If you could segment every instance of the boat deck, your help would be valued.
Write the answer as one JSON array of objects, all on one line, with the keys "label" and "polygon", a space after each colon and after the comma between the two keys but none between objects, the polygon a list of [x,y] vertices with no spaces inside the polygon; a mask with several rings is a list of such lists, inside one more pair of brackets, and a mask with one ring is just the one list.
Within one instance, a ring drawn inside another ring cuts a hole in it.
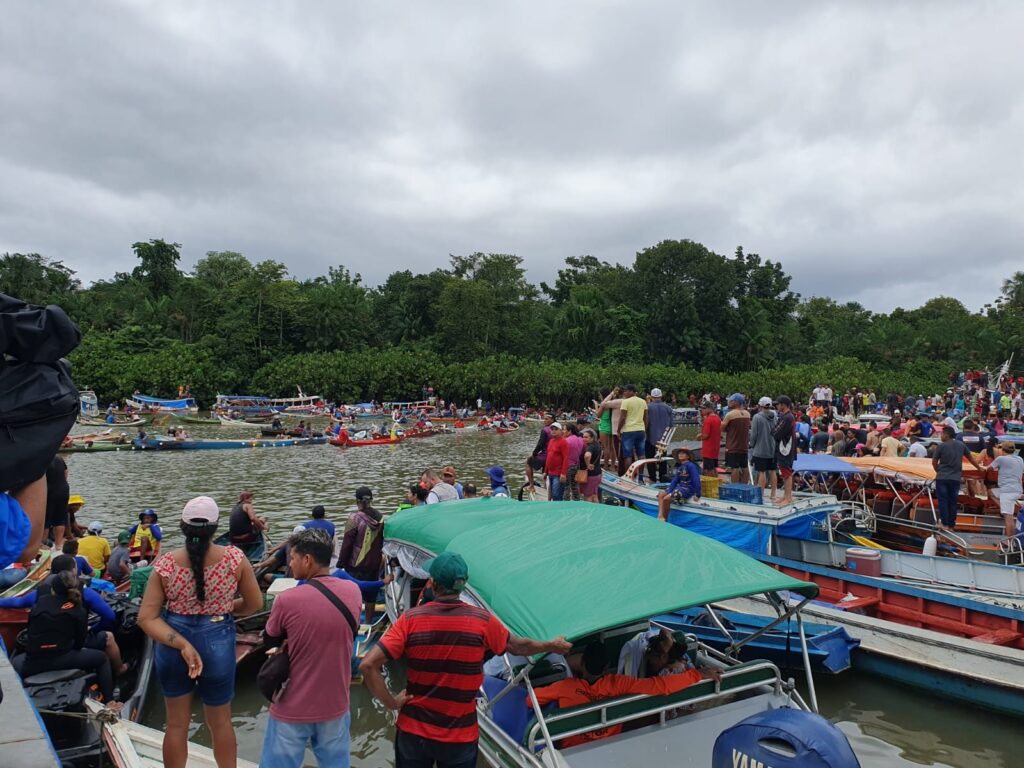
[{"label": "boat deck", "polygon": [[60,768],[60,764],[38,715],[22,687],[20,679],[7,658],[6,648],[0,640],[0,687],[3,691],[2,717],[0,717],[0,752],[4,756],[3,764],[25,768]]}]

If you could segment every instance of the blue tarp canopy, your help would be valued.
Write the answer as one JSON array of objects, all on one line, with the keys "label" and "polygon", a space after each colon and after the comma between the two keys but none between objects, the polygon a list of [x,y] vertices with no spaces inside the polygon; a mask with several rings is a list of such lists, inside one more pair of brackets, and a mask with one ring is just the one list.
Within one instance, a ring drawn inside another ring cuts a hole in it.
[{"label": "blue tarp canopy", "polygon": [[844,474],[854,474],[863,473],[863,470],[840,458],[827,454],[799,454],[794,464],[794,472],[822,472]]},{"label": "blue tarp canopy", "polygon": [[129,399],[145,404],[157,405],[165,408],[174,409],[185,409],[196,405],[194,398],[172,399],[164,399],[141,395],[132,395]]}]

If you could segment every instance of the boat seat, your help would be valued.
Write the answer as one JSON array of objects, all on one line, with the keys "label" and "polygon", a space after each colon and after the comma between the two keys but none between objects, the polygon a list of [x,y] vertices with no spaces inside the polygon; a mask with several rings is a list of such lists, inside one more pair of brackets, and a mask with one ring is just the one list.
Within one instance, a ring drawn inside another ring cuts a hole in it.
[{"label": "boat seat", "polygon": [[[616,704],[616,698],[605,701],[606,721],[638,715],[647,711],[686,705],[689,701],[714,692],[714,680],[704,680],[673,694],[662,696],[645,696],[633,701],[626,700]],[[593,702],[564,710],[558,709],[550,714],[569,716],[552,722],[549,714],[548,727],[552,738],[582,727],[599,725],[602,721],[600,709],[573,715],[575,710],[581,710],[594,706]],[[773,686],[777,678],[775,669],[767,667],[742,672],[743,667],[761,665],[760,660],[738,665],[730,669],[731,676],[722,679],[720,690],[723,694],[743,686],[760,683]],[[529,735],[527,731],[522,742],[526,746]],[[619,698],[631,700],[632,696]]]},{"label": "boat seat", "polygon": [[23,686],[30,687],[45,685],[50,685],[71,680],[89,674],[87,671],[79,669],[57,669],[35,674],[22,680]]},{"label": "boat seat", "polygon": [[[525,736],[527,723],[532,719],[532,711],[527,704],[527,693],[525,689],[517,686],[508,691],[494,706],[491,713],[492,717],[496,724],[518,743],[522,743]],[[508,687],[508,682],[499,678],[485,675],[482,687],[488,699],[492,699]]]}]

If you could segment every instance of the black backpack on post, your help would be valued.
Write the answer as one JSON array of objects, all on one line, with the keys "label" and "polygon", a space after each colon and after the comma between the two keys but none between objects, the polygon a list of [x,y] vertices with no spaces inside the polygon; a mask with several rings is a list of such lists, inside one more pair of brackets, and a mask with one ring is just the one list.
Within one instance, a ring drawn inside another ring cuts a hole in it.
[{"label": "black backpack on post", "polygon": [[16,490],[41,477],[74,423],[79,411],[78,391],[72,379],[70,365],[64,358],[81,342],[81,332],[62,309],[54,305],[38,307],[0,293],[0,491]]}]

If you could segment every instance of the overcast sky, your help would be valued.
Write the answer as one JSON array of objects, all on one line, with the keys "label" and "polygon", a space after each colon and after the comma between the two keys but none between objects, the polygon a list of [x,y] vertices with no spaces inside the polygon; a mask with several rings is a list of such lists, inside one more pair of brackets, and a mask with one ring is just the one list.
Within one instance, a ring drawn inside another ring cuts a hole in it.
[{"label": "overcast sky", "polygon": [[509,252],[523,256],[532,280],[551,279],[566,256],[584,254],[630,264],[635,252],[664,239],[691,238],[727,255],[738,245],[783,264],[799,293],[859,301],[876,310],[916,306],[933,295],[954,295],[975,310],[995,297],[1004,278],[1024,265],[1021,246],[1024,226],[1024,56],[1020,55],[1024,2],[625,2],[554,3],[406,2],[5,2],[0,31],[0,251],[38,252],[64,261],[88,282],[134,266],[131,242],[160,237],[182,243],[185,269],[209,250],[239,250],[253,260],[279,259],[299,278],[325,273],[329,265],[344,264],[374,285],[399,268],[426,271],[446,264],[448,253]]}]

